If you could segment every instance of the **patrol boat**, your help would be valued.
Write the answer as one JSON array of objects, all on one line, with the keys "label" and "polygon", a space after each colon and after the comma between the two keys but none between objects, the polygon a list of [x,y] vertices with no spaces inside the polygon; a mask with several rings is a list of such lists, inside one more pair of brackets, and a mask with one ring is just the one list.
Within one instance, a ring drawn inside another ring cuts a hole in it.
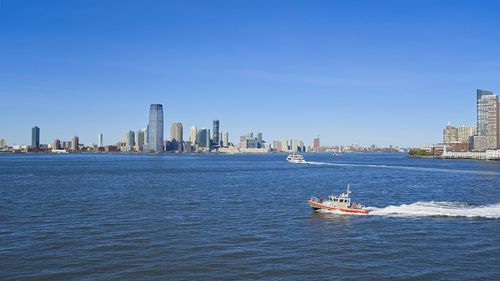
[{"label": "patrol boat", "polygon": [[341,193],[339,196],[328,195],[328,199],[323,199],[322,195],[318,198],[319,197],[312,197],[309,201],[308,199],[308,204],[315,210],[322,210],[337,211],[345,213],[368,214],[368,212],[362,204],[356,203],[351,203],[351,199],[350,197],[351,191],[349,185],[348,186],[346,192]]},{"label": "patrol boat", "polygon": [[301,164],[306,163],[303,156],[299,154],[293,153],[289,155],[288,154],[287,161],[291,163],[296,163]]}]

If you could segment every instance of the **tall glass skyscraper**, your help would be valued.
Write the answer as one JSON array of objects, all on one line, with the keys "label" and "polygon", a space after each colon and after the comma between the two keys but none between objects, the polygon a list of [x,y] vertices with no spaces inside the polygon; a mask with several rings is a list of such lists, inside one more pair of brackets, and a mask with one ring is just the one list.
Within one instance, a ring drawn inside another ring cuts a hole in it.
[{"label": "tall glass skyscraper", "polygon": [[213,123],[213,138],[212,136],[213,143],[215,146],[219,146],[220,144],[220,139],[219,124],[219,120],[214,120]]},{"label": "tall glass skyscraper", "polygon": [[486,138],[486,149],[495,149],[500,146],[499,137],[499,107],[498,96],[493,94],[492,92],[477,89],[477,136],[480,137]]},{"label": "tall glass skyscraper", "polygon": [[487,136],[488,134],[488,130],[487,126],[488,122],[488,98],[493,97],[493,93],[491,92],[478,89],[477,92],[477,135],[480,136]]},{"label": "tall glass skyscraper", "polygon": [[31,147],[34,148],[39,149],[40,147],[40,128],[36,126],[32,128],[32,143]]},{"label": "tall glass skyscraper", "polygon": [[164,128],[163,113],[163,108],[161,104],[151,104],[150,109],[149,121],[148,128],[148,151],[155,152],[163,152],[163,132]]}]

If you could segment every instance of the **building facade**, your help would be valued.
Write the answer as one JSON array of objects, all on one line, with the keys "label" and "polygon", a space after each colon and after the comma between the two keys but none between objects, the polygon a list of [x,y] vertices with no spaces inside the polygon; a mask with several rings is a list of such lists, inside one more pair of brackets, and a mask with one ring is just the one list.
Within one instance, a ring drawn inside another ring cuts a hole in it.
[{"label": "building facade", "polygon": [[189,143],[190,141],[192,145],[193,143],[193,145],[197,143],[197,127],[194,125],[193,125],[190,130],[190,132]]},{"label": "building facade", "polygon": [[227,131],[225,133],[224,131],[223,138],[223,147],[229,147],[229,135]]},{"label": "building facade", "polygon": [[75,135],[72,139],[71,144],[71,150],[76,151],[80,150],[79,149],[79,138],[76,136]]},{"label": "building facade", "polygon": [[311,148],[312,151],[315,152],[320,152],[321,150],[320,144],[320,140],[319,137],[313,139],[313,144]]},{"label": "building facade", "polygon": [[[500,135],[499,120],[499,103],[498,96],[489,91],[479,90],[478,88],[477,93],[477,136],[486,138],[486,149],[495,149],[500,147],[500,140],[499,133]],[[474,151],[478,151],[479,147],[474,147]]]},{"label": "building facade", "polygon": [[145,143],[145,132],[142,130],[138,130],[135,134],[135,150],[138,151],[143,151]]},{"label": "building facade", "polygon": [[148,129],[148,152],[163,152],[164,121],[163,108],[161,104],[152,104],[150,107],[150,111]]},{"label": "building facade", "polygon": [[61,141],[59,139],[55,139],[52,145],[52,149],[54,150],[58,150],[61,149]]},{"label": "building facade", "polygon": [[32,128],[32,138],[31,147],[35,149],[39,149],[40,147],[40,128],[36,126]]},{"label": "building facade", "polygon": [[171,141],[182,142],[183,142],[183,126],[181,122],[173,122],[171,126]]},{"label": "building facade", "polygon": [[216,147],[220,145],[220,137],[219,124],[220,126],[219,120],[213,120],[213,134],[212,139],[213,143]]}]

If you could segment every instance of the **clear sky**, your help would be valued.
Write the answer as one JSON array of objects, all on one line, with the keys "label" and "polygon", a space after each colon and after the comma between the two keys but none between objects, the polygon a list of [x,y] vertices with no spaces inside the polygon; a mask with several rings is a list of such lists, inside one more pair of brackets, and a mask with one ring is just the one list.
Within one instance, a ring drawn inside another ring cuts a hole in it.
[{"label": "clear sky", "polygon": [[442,127],[449,121],[458,124],[475,124],[475,90],[479,88],[500,93],[500,1],[281,1],[275,0],[253,1],[42,1],[0,0],[0,136],[10,144],[30,143],[31,127],[38,125],[41,129],[41,143],[50,143],[56,138],[67,141],[77,134],[84,143],[97,142],[97,133],[103,133],[105,144],[116,143],[126,131],[144,128],[148,121],[149,104],[162,103],[165,111],[166,137],[170,136],[170,123],[182,121],[186,137],[191,126],[212,127],[212,119],[221,119],[221,130],[229,130],[231,141],[236,142],[240,135],[251,131],[264,133],[264,140],[302,138],[307,144],[318,134],[323,144],[404,145],[414,146],[441,141]]}]

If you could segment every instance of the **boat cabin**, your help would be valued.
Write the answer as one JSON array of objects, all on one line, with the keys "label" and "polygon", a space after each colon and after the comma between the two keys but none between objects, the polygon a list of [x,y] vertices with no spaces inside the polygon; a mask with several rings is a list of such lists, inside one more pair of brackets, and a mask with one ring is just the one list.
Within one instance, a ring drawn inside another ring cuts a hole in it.
[{"label": "boat cabin", "polygon": [[329,198],[332,205],[332,207],[339,208],[349,208],[351,205],[351,198],[344,196],[334,196],[330,195]]}]

